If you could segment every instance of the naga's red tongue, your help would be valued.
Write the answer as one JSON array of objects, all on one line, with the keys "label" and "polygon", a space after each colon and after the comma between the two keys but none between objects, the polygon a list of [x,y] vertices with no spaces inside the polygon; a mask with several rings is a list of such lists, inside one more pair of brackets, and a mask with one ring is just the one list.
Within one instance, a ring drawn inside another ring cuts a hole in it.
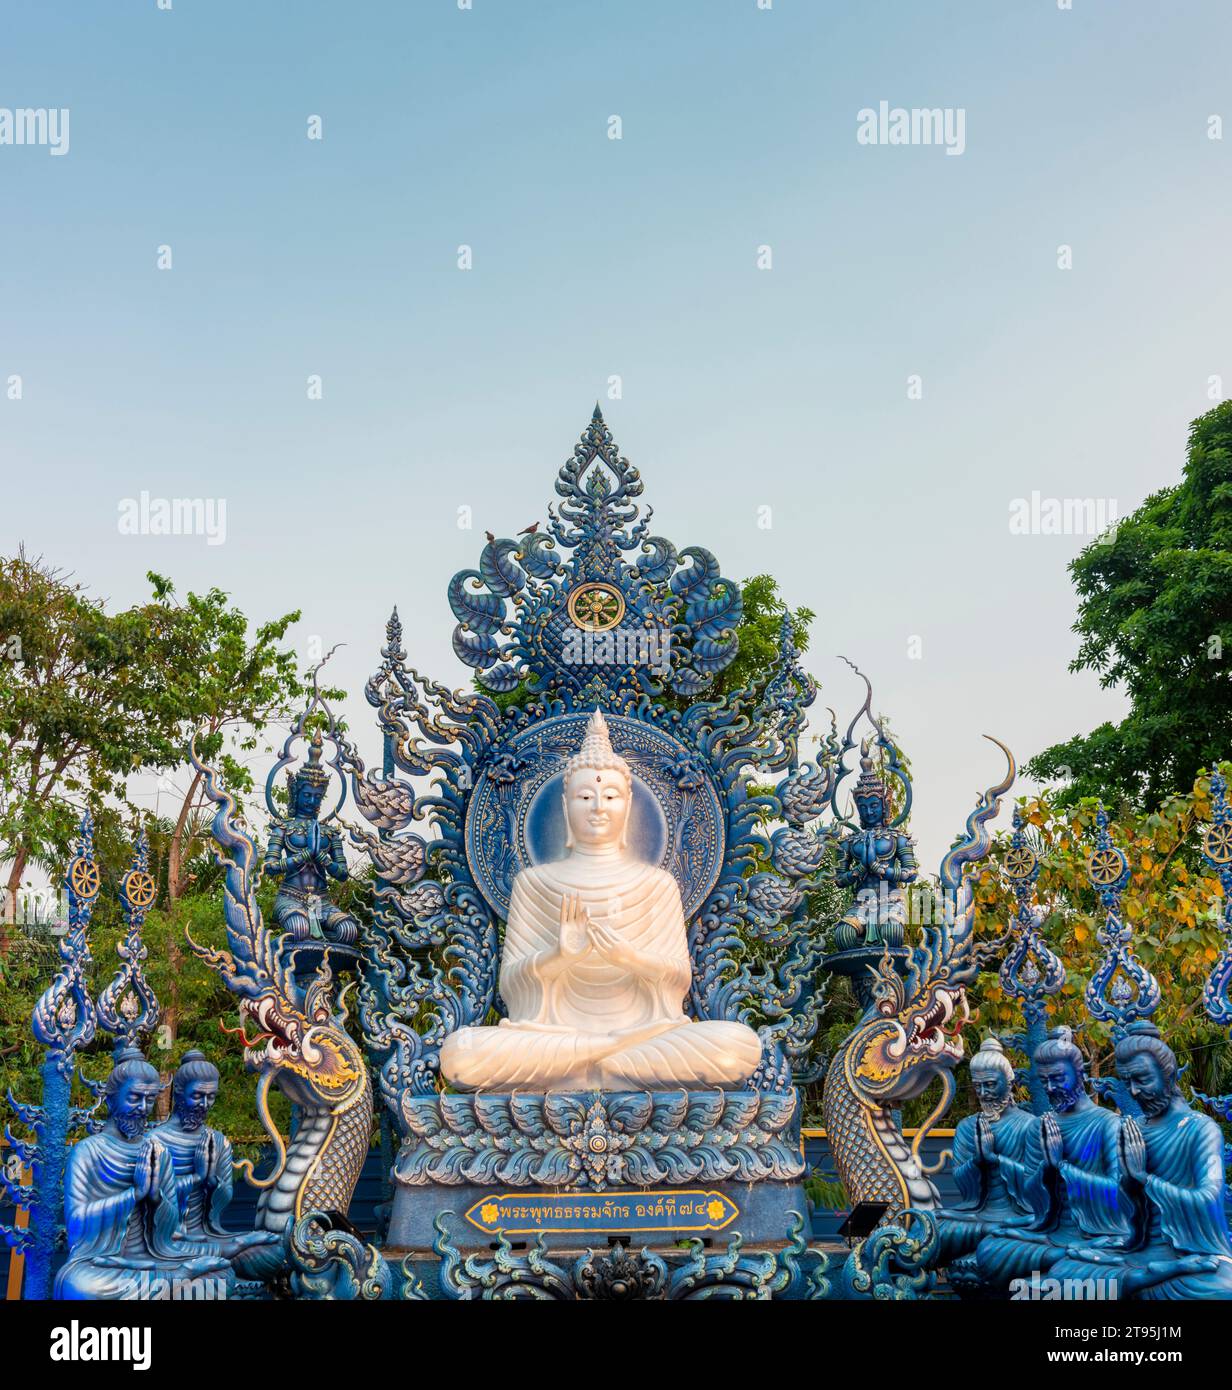
[{"label": "naga's red tongue", "polygon": [[253,1049],[261,1042],[274,1036],[271,1032],[260,1032],[251,1040],[244,1031],[244,1027],[242,1019],[239,1027],[229,1028],[219,1019],[220,1029],[226,1034],[240,1037],[246,1048]]}]

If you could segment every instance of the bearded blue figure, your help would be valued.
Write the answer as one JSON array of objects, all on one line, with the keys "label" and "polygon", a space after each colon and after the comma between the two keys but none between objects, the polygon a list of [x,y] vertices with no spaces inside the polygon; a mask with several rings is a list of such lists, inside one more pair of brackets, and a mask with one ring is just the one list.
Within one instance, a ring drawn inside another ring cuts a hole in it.
[{"label": "bearded blue figure", "polygon": [[317,940],[351,946],[359,938],[356,919],[329,900],[329,881],[345,882],[349,876],[340,833],[319,822],[319,814],[330,776],[321,763],[323,741],[318,730],[311,742],[307,763],[294,774],[288,774],[289,816],[273,824],[264,861],[264,874],[283,878],[274,906],[274,921],[296,941]]},{"label": "bearded blue figure", "polygon": [[1122,1187],[1132,1212],[1129,1235],[1112,1245],[1075,1245],[1052,1267],[1055,1278],[1102,1279],[1122,1297],[1141,1300],[1232,1299],[1232,1251],[1225,1214],[1225,1178],[1222,1134],[1215,1121],[1185,1105],[1177,1083],[1177,1060],[1152,1023],[1140,1020],[1130,1024],[1115,1046],[1118,1074],[1142,1112],[1141,1122],[1126,1116],[1120,1124]]},{"label": "bearded blue figure", "polygon": [[1033,1216],[1024,1228],[1008,1222],[977,1244],[975,1261],[980,1281],[987,1288],[1002,1290],[1014,1279],[1050,1270],[1074,1243],[1113,1242],[1129,1234],[1129,1222],[1120,1192],[1121,1170],[1120,1121],[1115,1112],[1098,1107],[1087,1093],[1084,1060],[1067,1027],[1059,1027],[1034,1053],[1033,1064],[1052,1108],[1039,1121],[1026,1146],[1021,1169],[1005,1169],[1010,1192]]},{"label": "bearded blue figure", "polygon": [[907,913],[903,887],[917,878],[918,865],[910,836],[890,825],[890,802],[887,787],[875,769],[867,739],[861,746],[861,771],[853,796],[861,828],[842,840],[841,861],[835,880],[840,887],[852,887],[856,902],[835,926],[834,949],[842,951],[865,947],[902,947]]},{"label": "bearded blue figure", "polygon": [[135,1049],[122,1052],[104,1088],[109,1120],[101,1131],[76,1143],[67,1158],[65,1204],[69,1259],[56,1278],[54,1297],[67,1300],[176,1298],[202,1296],[192,1281],[203,1279],[218,1281],[219,1295],[225,1297],[234,1282],[231,1267],[215,1242],[188,1240],[181,1230],[175,1175],[170,1153],[154,1134],[146,1134],[147,1121],[160,1090],[159,1074]]},{"label": "bearded blue figure", "polygon": [[971,1081],[980,1107],[978,1114],[961,1119],[954,1133],[953,1176],[960,1193],[960,1202],[937,1213],[940,1243],[934,1263],[941,1267],[974,1251],[981,1240],[1006,1225],[1027,1225],[1033,1215],[1024,1197],[1028,1178],[1025,1157],[1038,1129],[1038,1120],[1013,1102],[1014,1070],[998,1038],[987,1038],[970,1062]]},{"label": "bearded blue figure", "polygon": [[215,1246],[242,1278],[260,1278],[268,1255],[280,1242],[277,1232],[257,1231],[242,1234],[226,1230],[222,1219],[233,1195],[233,1150],[228,1138],[205,1122],[218,1097],[219,1071],[200,1051],[192,1050],[184,1054],[172,1084],[173,1115],[155,1130],[156,1139],[168,1151],[174,1170],[182,1232],[188,1239]]}]

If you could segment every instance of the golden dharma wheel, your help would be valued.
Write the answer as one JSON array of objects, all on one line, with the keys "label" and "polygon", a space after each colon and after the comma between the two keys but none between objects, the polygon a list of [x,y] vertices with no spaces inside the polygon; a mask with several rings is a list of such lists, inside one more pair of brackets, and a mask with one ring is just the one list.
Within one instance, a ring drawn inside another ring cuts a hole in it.
[{"label": "golden dharma wheel", "polygon": [[143,909],[150,907],[154,902],[156,894],[156,886],[154,878],[147,872],[140,870],[134,870],[126,875],[123,885],[124,895],[134,908]]},{"label": "golden dharma wheel", "polygon": [[1019,880],[1028,878],[1034,871],[1038,862],[1037,857],[1032,850],[1024,846],[1011,848],[1005,859],[1005,872],[1010,879]]},{"label": "golden dharma wheel", "polygon": [[568,613],[575,626],[593,632],[605,631],[616,627],[624,616],[626,607],[623,595],[613,585],[597,582],[589,582],[581,585],[572,592],[568,601]]},{"label": "golden dharma wheel", "polygon": [[1206,832],[1203,838],[1204,853],[1217,867],[1232,863],[1232,823],[1213,824]]},{"label": "golden dharma wheel", "polygon": [[93,860],[77,856],[71,863],[68,876],[69,885],[75,897],[85,900],[91,899],[98,894],[100,886],[100,878],[98,866]]},{"label": "golden dharma wheel", "polygon": [[1089,864],[1089,877],[1092,883],[1101,887],[1111,885],[1119,879],[1124,871],[1126,862],[1122,853],[1113,847],[1094,851]]}]

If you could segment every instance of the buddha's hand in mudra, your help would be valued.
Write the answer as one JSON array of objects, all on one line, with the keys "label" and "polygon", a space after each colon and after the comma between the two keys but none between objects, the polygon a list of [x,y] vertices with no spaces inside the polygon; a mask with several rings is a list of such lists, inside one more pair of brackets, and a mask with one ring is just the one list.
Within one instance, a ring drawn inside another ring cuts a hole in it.
[{"label": "buddha's hand in mudra", "polygon": [[577,895],[566,895],[562,897],[560,916],[559,955],[565,961],[571,963],[576,961],[589,950],[592,925],[587,909]]}]

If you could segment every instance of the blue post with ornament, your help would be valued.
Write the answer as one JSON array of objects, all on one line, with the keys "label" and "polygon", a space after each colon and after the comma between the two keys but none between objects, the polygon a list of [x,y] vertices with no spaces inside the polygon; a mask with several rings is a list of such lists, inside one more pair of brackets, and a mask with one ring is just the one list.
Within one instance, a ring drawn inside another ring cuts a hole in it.
[{"label": "blue post with ornament", "polygon": [[88,989],[87,975],[91,959],[88,935],[93,906],[100,890],[100,874],[94,858],[92,817],[87,813],[81,822],[77,851],[67,867],[65,883],[69,906],[68,929],[59,946],[62,965],[37,1002],[32,1015],[32,1033],[45,1048],[40,1105],[20,1102],[9,1093],[8,1101],[21,1124],[31,1131],[34,1138],[20,1138],[9,1128],[6,1133],[20,1160],[32,1169],[33,1185],[26,1189],[3,1177],[7,1197],[30,1216],[25,1230],[7,1226],[2,1229],[11,1248],[25,1255],[24,1298],[34,1300],[50,1298],[55,1256],[63,1236],[64,1174],[70,1136],[78,1127],[89,1126],[102,1089],[86,1082],[94,1094],[94,1106],[78,1107],[72,1102],[72,1085],[77,1053],[95,1038],[98,1017]]}]

